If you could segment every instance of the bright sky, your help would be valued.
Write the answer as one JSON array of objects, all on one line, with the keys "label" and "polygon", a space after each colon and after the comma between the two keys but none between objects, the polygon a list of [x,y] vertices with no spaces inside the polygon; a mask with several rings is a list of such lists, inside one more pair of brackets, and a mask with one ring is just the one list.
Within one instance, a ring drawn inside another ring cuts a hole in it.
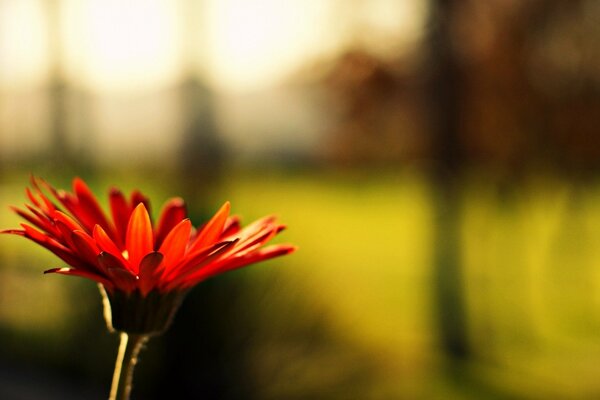
[{"label": "bright sky", "polygon": [[[306,1],[306,5],[301,5],[297,2],[285,2],[277,0],[249,0],[244,7],[235,7],[236,0],[212,1],[208,7],[207,24],[209,63],[209,75],[216,81],[224,80],[220,83],[234,86],[263,83],[271,79],[298,62],[298,58],[306,54],[314,43],[323,35],[322,28],[327,11],[324,6],[327,2]],[[315,28],[307,31],[304,26],[310,26]]]},{"label": "bright sky", "polygon": [[[171,86],[179,80],[185,64],[194,64],[214,88],[227,91],[246,91],[271,85],[316,56],[334,51],[350,40],[361,41],[364,36],[374,37],[373,45],[412,40],[418,33],[423,12],[421,0],[206,0],[202,3],[186,0],[175,1],[169,0],[63,0],[61,4],[61,36],[64,70],[69,78],[98,91],[133,91]],[[36,85],[44,81],[48,70],[47,3],[39,0],[0,1],[0,86]],[[191,42],[198,51],[191,52],[189,35],[198,35]]]},{"label": "bright sky", "polygon": [[20,1],[0,1],[0,82],[2,86],[35,85],[43,81],[48,53],[43,11],[35,0],[22,0]]}]

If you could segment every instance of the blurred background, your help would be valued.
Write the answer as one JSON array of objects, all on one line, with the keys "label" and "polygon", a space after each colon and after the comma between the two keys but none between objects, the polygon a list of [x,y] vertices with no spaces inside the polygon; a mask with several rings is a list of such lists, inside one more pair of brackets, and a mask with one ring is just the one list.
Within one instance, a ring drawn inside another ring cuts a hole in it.
[{"label": "blurred background", "polygon": [[[276,240],[299,245],[298,253],[203,282],[187,297],[169,333],[151,340],[135,373],[134,399],[581,399],[600,398],[600,55],[600,2],[593,0],[127,0],[0,0],[0,228],[16,227],[20,221],[7,207],[25,202],[24,190],[31,172],[67,189],[74,175],[85,178],[105,204],[108,187],[138,188],[152,196],[154,215],[167,198],[178,195],[186,199],[194,222],[199,225],[227,199],[245,222],[274,212],[289,228]],[[119,338],[105,331],[98,290],[92,281],[41,274],[43,270],[62,265],[51,254],[20,238],[0,236],[0,398],[5,399],[99,399],[107,396]]]}]

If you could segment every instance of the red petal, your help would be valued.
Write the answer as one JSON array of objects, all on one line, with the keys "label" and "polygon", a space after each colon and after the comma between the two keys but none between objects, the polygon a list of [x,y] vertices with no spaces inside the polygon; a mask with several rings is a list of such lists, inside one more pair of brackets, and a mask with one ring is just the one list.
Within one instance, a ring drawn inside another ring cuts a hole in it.
[{"label": "red petal", "polygon": [[109,197],[111,212],[116,232],[116,240],[122,245],[125,241],[127,225],[129,220],[132,209],[125,198],[122,192],[114,188],[110,190]]},{"label": "red petal", "polygon": [[[37,231],[33,228],[25,224],[20,224],[24,229],[22,235],[44,247],[56,255],[68,264],[74,267],[84,269],[89,268],[86,263],[69,249],[54,239]],[[20,234],[17,231],[11,231],[10,233]]]},{"label": "red petal", "polygon": [[63,192],[61,191],[59,194],[58,191],[55,195],[68,211],[83,225],[87,224],[83,218],[82,220],[81,213],[77,207],[77,200],[74,196],[69,193]]},{"label": "red petal", "polygon": [[57,210],[53,214],[54,222],[61,234],[63,239],[70,248],[74,245],[71,236],[71,232],[76,231],[84,231],[84,228],[71,218],[67,215]]},{"label": "red petal", "polygon": [[208,265],[216,260],[229,250],[233,246],[235,245],[236,241],[219,243],[218,243],[209,247],[206,251],[197,254],[195,258],[189,260],[183,265],[177,268],[177,273],[171,272],[170,277],[165,278],[166,283],[165,287],[168,291],[176,288],[189,280],[191,276],[197,274],[199,270]]},{"label": "red petal", "polygon": [[240,231],[240,218],[237,216],[230,216],[227,220],[223,229],[221,236],[224,239]]},{"label": "red petal", "polygon": [[127,269],[125,263],[120,259],[114,255],[103,251],[97,256],[97,260],[100,266],[106,271],[112,268],[112,269],[116,268],[121,269],[128,271],[131,276],[136,276],[132,272]]},{"label": "red petal", "polygon": [[138,280],[134,274],[124,267],[123,263],[116,257],[103,251],[97,258],[99,264],[106,272],[115,286],[119,289],[128,292],[132,292],[135,288]]},{"label": "red petal", "polygon": [[272,226],[264,229],[264,230],[257,232],[252,236],[241,241],[236,248],[234,252],[238,255],[243,255],[253,251],[257,249],[272,239],[280,230],[280,226]]},{"label": "red petal", "polygon": [[14,234],[20,236],[25,236],[25,232],[24,230],[14,229],[3,229],[5,230],[0,230],[0,234]]},{"label": "red petal", "polygon": [[33,194],[29,188],[26,188],[26,194],[29,199],[36,207],[40,208],[40,204]]},{"label": "red petal", "polygon": [[73,231],[71,234],[71,241],[75,247],[74,249],[79,256],[83,259],[87,261],[91,264],[95,266],[97,257],[100,253],[100,251],[93,239],[86,233],[82,231]]},{"label": "red petal", "polygon": [[276,257],[293,253],[297,250],[297,246],[290,245],[286,244],[277,244],[266,247],[254,252],[247,255],[243,257],[243,260],[237,260],[226,266],[225,270],[229,270],[233,268],[244,266],[261,261],[264,261]]},{"label": "red petal", "polygon": [[54,212],[52,216],[55,221],[60,221],[68,227],[71,231],[78,230],[84,230],[84,229],[78,222],[74,220],[69,216],[62,212],[58,210]]},{"label": "red petal", "polygon": [[116,287],[123,291],[127,292],[131,292],[135,290],[137,286],[137,280],[136,276],[132,275],[128,270],[117,268],[109,268],[108,273],[111,279],[114,283]]},{"label": "red petal", "polygon": [[182,198],[172,198],[163,207],[160,216],[156,233],[155,245],[160,246],[167,235],[172,229],[176,225],[186,218],[187,214],[185,203]]},{"label": "red petal", "polygon": [[46,196],[42,191],[39,186],[38,181],[39,181],[46,186],[51,187],[40,179],[36,179],[35,177],[31,176],[31,182],[39,197],[42,201],[41,203],[38,201],[34,201],[34,196],[30,197],[35,205],[40,208],[43,212],[47,214],[51,214],[56,208],[56,207]]},{"label": "red petal", "polygon": [[220,237],[229,214],[230,208],[230,202],[225,202],[221,208],[217,212],[202,229],[190,249],[190,251],[202,248],[216,241]]},{"label": "red petal", "polygon": [[213,276],[250,265],[261,261],[265,261],[272,258],[293,253],[297,248],[296,246],[282,244],[278,245],[273,245],[248,254],[244,256],[232,258],[219,263],[216,263],[198,271],[197,273],[190,277],[189,276],[185,286],[190,287]]},{"label": "red petal", "polygon": [[96,225],[93,230],[93,237],[96,242],[98,246],[102,251],[110,253],[114,256],[120,259],[123,264],[127,266],[131,270],[129,266],[129,262],[125,260],[123,256],[121,251],[104,230],[100,225]]},{"label": "red petal", "polygon": [[55,224],[58,229],[60,233],[61,239],[67,247],[72,249],[76,246],[73,242],[71,237],[73,230],[68,226],[66,224],[59,220],[55,220]]},{"label": "red petal", "polygon": [[136,190],[132,192],[131,197],[131,209],[133,209],[139,205],[141,203],[143,203],[147,210],[150,215],[151,210],[149,197],[148,199],[144,194],[137,190]]},{"label": "red petal", "polygon": [[[163,278],[167,280],[175,279],[179,275],[188,274],[190,269],[193,269],[206,260],[210,256],[214,255],[218,252],[219,256],[223,254],[223,250],[229,250],[234,247],[237,242],[237,239],[232,241],[225,241],[210,245],[193,253],[188,253],[184,260],[182,262],[163,272]],[[211,261],[215,259],[215,257],[211,257]]]},{"label": "red petal", "polygon": [[239,233],[239,237],[243,240],[249,237],[271,225],[275,223],[277,217],[273,216],[267,216],[257,220],[243,228]]},{"label": "red petal", "polygon": [[36,210],[32,208],[30,210],[33,215],[30,214],[23,210],[16,207],[10,207],[10,209],[22,218],[26,220],[38,228],[48,233],[53,234],[58,233],[53,225],[49,219],[41,214]]},{"label": "red petal", "polygon": [[138,285],[143,296],[146,296],[156,285],[156,273],[163,259],[163,255],[159,252],[153,252],[145,256],[140,263],[140,267],[139,280]]},{"label": "red petal", "polygon": [[184,254],[188,243],[192,226],[189,219],[185,219],[175,226],[166,237],[159,250],[163,254],[165,259],[164,264],[164,268],[168,269],[175,264],[180,261]]},{"label": "red petal", "polygon": [[53,273],[61,274],[66,275],[72,275],[81,277],[93,280],[102,284],[110,288],[114,285],[106,278],[89,271],[73,268],[55,268],[44,271],[44,274]]},{"label": "red petal", "polygon": [[47,235],[24,223],[19,225],[21,225],[25,231],[26,235],[30,238],[34,240],[46,243],[51,243],[59,247],[65,247],[55,239]]},{"label": "red petal", "polygon": [[111,227],[105,215],[92,192],[82,179],[76,177],[73,182],[73,190],[77,197],[77,217],[81,219],[89,230],[90,232],[95,224],[99,224],[109,231]]},{"label": "red petal", "polygon": [[69,195],[63,191],[58,191],[51,185],[42,179],[40,178],[35,179],[33,176],[31,180],[33,185],[40,194],[41,190],[39,187],[39,183],[43,186],[62,204],[70,211],[75,200],[74,197]]},{"label": "red petal", "polygon": [[153,235],[151,223],[149,215],[143,203],[140,203],[133,212],[129,221],[126,238],[126,248],[129,254],[129,260],[136,275],[139,270],[139,264],[142,258],[147,254],[153,251]]}]

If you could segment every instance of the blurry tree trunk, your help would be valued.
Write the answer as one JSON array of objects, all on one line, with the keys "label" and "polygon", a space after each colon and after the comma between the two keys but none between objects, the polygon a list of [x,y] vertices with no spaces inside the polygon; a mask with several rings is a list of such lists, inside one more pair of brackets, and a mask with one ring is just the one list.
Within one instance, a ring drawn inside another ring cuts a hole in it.
[{"label": "blurry tree trunk", "polygon": [[[49,110],[50,118],[49,127],[51,144],[48,150],[47,161],[52,172],[64,175],[78,175],[90,178],[94,172],[94,129],[90,114],[93,104],[91,94],[85,90],[69,87],[64,80],[53,78],[50,83],[49,104]],[[69,136],[71,136],[71,141],[69,144]]]},{"label": "blurry tree trunk", "polygon": [[[48,21],[49,69],[48,101],[49,105],[49,135],[50,143],[46,160],[50,165],[52,172],[63,174],[73,174],[85,176],[89,178],[93,168],[93,143],[92,139],[93,131],[91,124],[90,112],[92,103],[91,95],[88,91],[70,86],[64,70],[63,59],[63,47],[61,33],[61,9],[63,4],[62,0],[46,0]],[[72,138],[77,138],[78,143],[69,143],[69,132],[70,128],[73,132]]]},{"label": "blurry tree trunk", "polygon": [[468,338],[466,309],[463,284],[463,272],[461,266],[460,216],[461,210],[460,185],[464,159],[460,132],[462,77],[452,38],[452,20],[457,0],[431,0],[430,19],[430,31],[428,39],[428,94],[429,117],[435,161],[434,180],[437,192],[435,198],[436,229],[434,241],[435,253],[434,280],[439,329],[441,344],[448,356],[454,359],[464,359],[469,357],[471,351]]},{"label": "blurry tree trunk", "polygon": [[[236,341],[239,332],[248,331],[243,329],[230,329],[239,321],[240,306],[237,299],[245,284],[225,279],[215,279],[203,283],[189,293],[168,335],[164,336],[165,355],[163,362],[166,373],[157,382],[174,382],[177,386],[158,384],[156,390],[157,398],[187,398],[192,393],[195,398],[212,399],[251,399],[243,368],[243,349]],[[182,3],[184,8],[184,41],[185,53],[183,77],[178,89],[181,124],[179,156],[177,162],[176,179],[170,184],[179,186],[178,190],[187,202],[190,219],[196,224],[206,222],[216,210],[217,204],[223,200],[216,190],[221,178],[223,154],[214,117],[214,99],[212,91],[203,82],[199,75],[202,69],[201,61],[205,61],[204,54],[198,54],[204,36],[202,19],[204,3],[193,0],[186,0]]]},{"label": "blurry tree trunk", "polygon": [[178,175],[179,181],[183,183],[181,192],[188,200],[192,211],[205,211],[211,202],[211,195],[215,186],[218,182],[220,175],[222,159],[222,153],[214,120],[213,101],[211,92],[198,78],[190,74],[182,83],[180,87],[180,99],[183,130],[181,136],[180,159]]},{"label": "blurry tree trunk", "polygon": [[[231,326],[239,321],[240,305],[237,299],[245,283],[224,279],[215,279],[203,283],[189,293],[168,335],[164,336],[165,356],[163,363],[166,373],[161,380],[177,383],[177,388],[167,385],[157,385],[158,398],[185,398],[193,392],[198,398],[215,399],[252,399],[249,386],[244,380],[243,348],[236,342],[239,332],[231,332]],[[191,72],[180,85],[180,102],[183,130],[181,134],[181,140],[176,180],[172,183],[179,186],[178,190],[186,201],[189,217],[196,224],[206,222],[216,210],[214,205],[223,200],[216,197],[222,169],[222,153],[215,124],[211,91]]]},{"label": "blurry tree trunk", "polygon": [[66,135],[66,125],[68,109],[67,100],[67,84],[61,64],[62,55],[61,36],[61,0],[47,0],[46,4],[47,8],[48,22],[48,34],[50,66],[49,79],[49,111],[50,119],[49,126],[50,136],[49,161],[55,169],[60,170],[66,165],[68,165],[71,158],[70,155]]},{"label": "blurry tree trunk", "polygon": [[219,182],[222,162],[222,148],[220,143],[214,117],[214,100],[212,91],[204,83],[200,77],[206,61],[206,55],[203,51],[205,44],[204,3],[193,0],[186,0],[182,3],[184,11],[183,26],[184,64],[183,77],[180,87],[180,105],[183,130],[181,134],[180,160],[178,174],[179,181],[183,183],[182,192],[189,201],[191,207],[196,207],[196,212],[200,211],[205,212],[212,201],[211,196],[214,186]]},{"label": "blurry tree trunk", "polygon": [[205,220],[212,216],[215,199],[215,187],[219,182],[222,160],[222,150],[215,120],[213,91],[205,84],[201,74],[206,56],[202,51],[204,47],[205,27],[203,23],[205,3],[194,0],[184,0],[182,4],[183,10],[183,67],[181,80],[177,88],[179,115],[181,122],[181,130],[179,134],[178,162],[176,168],[176,181],[180,193],[186,200],[190,216],[197,221]]}]

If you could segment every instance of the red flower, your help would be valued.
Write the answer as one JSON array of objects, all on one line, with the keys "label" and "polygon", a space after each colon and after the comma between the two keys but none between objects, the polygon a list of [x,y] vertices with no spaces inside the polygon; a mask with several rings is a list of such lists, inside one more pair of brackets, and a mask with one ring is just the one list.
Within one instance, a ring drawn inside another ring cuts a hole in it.
[{"label": "red flower", "polygon": [[[132,193],[129,200],[117,189],[112,189],[109,194],[110,216],[105,213],[84,181],[78,178],[73,180],[73,193],[57,190],[41,179],[31,178],[32,189],[27,188],[26,193],[31,203],[25,205],[25,209],[13,208],[15,212],[31,224],[21,223],[22,229],[2,231],[23,236],[47,248],[71,267],[49,269],[45,272],[79,276],[96,281],[106,289],[111,303],[116,299],[134,299],[138,302],[150,297],[170,298],[169,293],[184,293],[196,284],[213,276],[257,262],[293,252],[296,247],[285,244],[262,247],[285,227],[272,217],[265,217],[241,229],[238,217],[229,215],[230,206],[227,201],[208,222],[195,229],[188,218],[183,200],[179,198],[170,199],[165,205],[156,224],[152,222],[149,212],[149,199],[136,190]],[[42,189],[58,201],[60,208]]]}]

